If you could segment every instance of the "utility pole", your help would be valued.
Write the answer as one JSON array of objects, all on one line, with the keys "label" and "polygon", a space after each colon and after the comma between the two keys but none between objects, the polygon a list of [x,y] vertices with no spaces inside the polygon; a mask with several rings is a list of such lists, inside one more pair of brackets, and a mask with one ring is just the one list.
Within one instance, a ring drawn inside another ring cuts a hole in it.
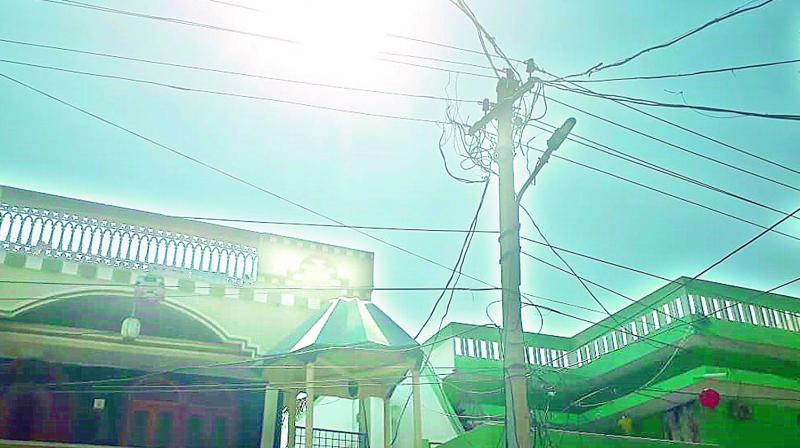
[{"label": "utility pole", "polygon": [[504,78],[499,80],[497,86],[497,105],[469,128],[469,134],[473,134],[493,119],[497,120],[498,134],[496,148],[496,159],[499,181],[499,233],[503,323],[502,343],[505,396],[505,420],[506,448],[532,448],[529,405],[527,399],[527,371],[521,314],[521,300],[519,199],[554,150],[558,148],[574,125],[576,120],[570,118],[548,141],[548,150],[539,162],[535,171],[525,183],[518,196],[515,189],[513,132],[514,124],[514,103],[535,86],[537,80],[533,78],[521,85],[509,68]]},{"label": "utility pole", "polygon": [[503,360],[505,395],[505,422],[506,446],[510,448],[531,448],[529,407],[527,400],[527,372],[524,353],[523,332],[521,320],[519,210],[517,206],[514,175],[513,120],[513,104],[519,85],[512,71],[508,70],[505,78],[499,81],[497,87],[497,103],[496,110],[498,134],[496,149],[499,183],[499,232],[502,302],[503,340]]}]

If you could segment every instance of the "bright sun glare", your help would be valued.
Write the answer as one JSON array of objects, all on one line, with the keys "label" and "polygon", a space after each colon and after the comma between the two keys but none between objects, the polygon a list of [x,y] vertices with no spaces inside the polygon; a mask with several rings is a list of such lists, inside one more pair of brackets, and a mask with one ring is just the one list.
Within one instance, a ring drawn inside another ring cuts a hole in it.
[{"label": "bright sun glare", "polygon": [[362,68],[377,56],[385,42],[387,29],[390,29],[392,19],[388,2],[361,0],[341,0],[339,1],[294,1],[272,3],[268,10],[270,27],[281,31],[281,34],[299,42],[299,46],[292,49],[299,58],[329,69],[337,67],[348,66],[352,69]]}]

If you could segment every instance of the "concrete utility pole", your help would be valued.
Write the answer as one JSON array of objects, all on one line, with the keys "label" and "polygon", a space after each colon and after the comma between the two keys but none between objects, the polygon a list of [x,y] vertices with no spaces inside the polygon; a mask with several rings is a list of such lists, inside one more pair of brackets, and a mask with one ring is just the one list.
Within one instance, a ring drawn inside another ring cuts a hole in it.
[{"label": "concrete utility pole", "polygon": [[520,271],[519,199],[554,150],[558,148],[576,122],[571,117],[548,141],[548,150],[538,163],[535,171],[525,183],[518,196],[515,189],[514,171],[513,118],[513,104],[534,87],[537,81],[533,77],[520,86],[512,70],[507,69],[505,78],[499,80],[497,87],[497,105],[469,129],[469,134],[473,134],[493,119],[497,120],[498,134],[496,148],[496,162],[498,166],[499,188],[499,233],[502,298],[503,335],[502,339],[505,397],[505,420],[506,448],[532,448],[530,435],[531,429],[529,407],[527,399],[527,369],[521,316]]},{"label": "concrete utility pole", "polygon": [[496,108],[498,133],[496,152],[499,182],[499,232],[502,300],[503,340],[503,359],[505,394],[505,408],[506,446],[510,448],[531,448],[529,407],[527,400],[527,372],[524,353],[523,332],[521,318],[520,279],[520,268],[519,209],[517,205],[514,176],[513,117],[513,99],[520,83],[514,78],[513,72],[508,70],[505,78],[499,81],[497,87],[497,104]]}]

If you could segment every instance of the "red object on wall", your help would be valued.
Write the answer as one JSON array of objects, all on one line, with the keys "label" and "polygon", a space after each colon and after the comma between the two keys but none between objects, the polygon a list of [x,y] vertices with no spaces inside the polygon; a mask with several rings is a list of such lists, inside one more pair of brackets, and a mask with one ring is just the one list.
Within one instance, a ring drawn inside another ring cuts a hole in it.
[{"label": "red object on wall", "polygon": [[719,393],[715,389],[707,388],[700,392],[699,397],[700,404],[704,407],[714,410],[720,403],[721,397]]}]

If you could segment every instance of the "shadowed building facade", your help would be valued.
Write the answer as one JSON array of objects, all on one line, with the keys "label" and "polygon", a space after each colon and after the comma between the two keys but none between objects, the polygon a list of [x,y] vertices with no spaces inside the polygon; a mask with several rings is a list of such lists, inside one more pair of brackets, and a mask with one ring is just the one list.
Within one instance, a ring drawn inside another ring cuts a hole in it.
[{"label": "shadowed building facade", "polygon": [[[264,375],[246,363],[262,356],[309,318],[328,306],[329,300],[348,295],[369,301],[373,278],[373,253],[315,242],[222,226],[0,186],[0,348],[2,388],[0,392],[0,438],[142,446],[273,446],[282,406],[276,389],[264,389]],[[141,300],[136,284],[148,273],[162,281],[162,297]]]}]

